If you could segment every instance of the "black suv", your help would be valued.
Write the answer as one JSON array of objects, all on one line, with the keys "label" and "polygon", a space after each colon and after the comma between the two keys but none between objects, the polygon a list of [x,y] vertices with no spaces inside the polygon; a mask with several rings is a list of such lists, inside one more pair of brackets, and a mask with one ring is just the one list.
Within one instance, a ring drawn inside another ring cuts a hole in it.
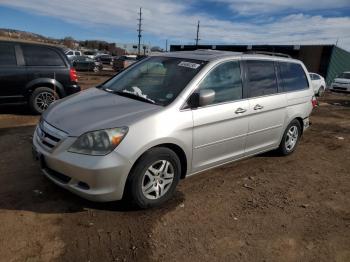
[{"label": "black suv", "polygon": [[81,90],[77,83],[77,77],[75,69],[71,66],[69,61],[61,49],[57,47],[38,44],[32,44],[20,42],[0,41],[0,103],[27,102],[32,110],[36,113],[42,113],[55,99],[62,98]]}]

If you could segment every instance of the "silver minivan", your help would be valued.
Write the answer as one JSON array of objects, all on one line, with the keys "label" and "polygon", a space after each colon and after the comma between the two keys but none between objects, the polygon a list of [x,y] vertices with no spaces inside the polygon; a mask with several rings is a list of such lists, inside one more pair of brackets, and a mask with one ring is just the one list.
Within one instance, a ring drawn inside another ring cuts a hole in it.
[{"label": "silver minivan", "polygon": [[84,91],[65,99],[54,102],[44,114],[36,128],[33,140],[33,153],[40,161],[42,172],[56,184],[92,201],[112,201],[121,199],[126,196],[130,197],[134,203],[143,208],[157,206],[172,197],[179,180],[220,165],[275,149],[283,155],[291,154],[295,149],[303,132],[308,128],[311,111],[316,102],[308,73],[301,61],[275,56],[204,50],[197,51],[168,53],[150,57],[136,63],[99,86]]}]

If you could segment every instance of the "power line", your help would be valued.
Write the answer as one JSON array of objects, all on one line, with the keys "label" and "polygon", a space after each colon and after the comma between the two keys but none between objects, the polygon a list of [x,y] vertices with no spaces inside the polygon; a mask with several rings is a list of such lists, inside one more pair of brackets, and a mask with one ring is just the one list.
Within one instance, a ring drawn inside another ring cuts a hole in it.
[{"label": "power line", "polygon": [[139,11],[138,15],[139,13],[138,24],[138,31],[137,29],[138,35],[138,55],[140,55],[140,49],[142,34],[141,36],[142,28],[141,30],[142,26],[142,9],[141,6]]},{"label": "power line", "polygon": [[198,43],[200,39],[199,40],[199,35],[200,21],[198,21],[197,27],[196,40],[195,38],[196,44],[196,48],[198,45]]}]

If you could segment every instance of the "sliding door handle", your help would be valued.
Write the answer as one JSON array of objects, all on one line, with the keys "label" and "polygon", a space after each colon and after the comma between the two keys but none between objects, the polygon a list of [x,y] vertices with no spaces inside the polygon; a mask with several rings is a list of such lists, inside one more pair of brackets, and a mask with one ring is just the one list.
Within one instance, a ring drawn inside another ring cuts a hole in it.
[{"label": "sliding door handle", "polygon": [[262,106],[258,104],[256,106],[255,104],[254,110],[258,110],[263,109],[263,106]]},{"label": "sliding door handle", "polygon": [[236,114],[240,114],[245,112],[248,110],[241,108],[237,108],[235,112]]}]

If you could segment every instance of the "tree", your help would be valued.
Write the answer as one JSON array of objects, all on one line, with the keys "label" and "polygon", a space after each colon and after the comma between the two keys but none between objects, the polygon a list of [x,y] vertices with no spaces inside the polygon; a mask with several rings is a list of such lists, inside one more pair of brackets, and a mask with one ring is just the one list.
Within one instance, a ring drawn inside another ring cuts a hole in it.
[{"label": "tree", "polygon": [[69,37],[65,37],[63,40],[63,44],[67,47],[70,48],[74,48],[74,46],[75,40],[71,37],[67,36]]}]

